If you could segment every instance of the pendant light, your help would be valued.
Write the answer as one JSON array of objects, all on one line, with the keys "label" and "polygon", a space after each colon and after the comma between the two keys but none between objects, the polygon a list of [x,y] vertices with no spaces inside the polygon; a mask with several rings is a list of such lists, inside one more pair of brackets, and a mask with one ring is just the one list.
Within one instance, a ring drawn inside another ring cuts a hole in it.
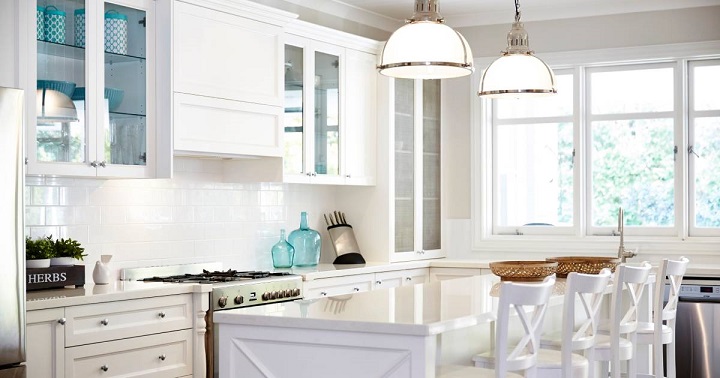
[{"label": "pendant light", "polygon": [[397,78],[428,79],[436,79],[451,78],[469,75],[473,72],[472,52],[468,43],[461,34],[444,24],[444,20],[438,12],[438,0],[416,0],[414,16],[391,35],[384,47],[381,56],[381,62],[377,68],[381,74]]},{"label": "pendant light", "polygon": [[482,75],[478,95],[493,98],[515,98],[531,96],[557,94],[555,78],[551,69],[541,59],[537,58],[529,48],[528,35],[520,21],[519,0],[515,0],[515,20],[510,31],[507,36],[507,50],[503,52],[501,57],[492,62]]},{"label": "pendant light", "polygon": [[68,96],[61,92],[51,89],[43,88],[37,89],[36,102],[38,119],[44,123],[61,122],[73,122],[78,121],[78,117],[76,109],[72,100]]}]

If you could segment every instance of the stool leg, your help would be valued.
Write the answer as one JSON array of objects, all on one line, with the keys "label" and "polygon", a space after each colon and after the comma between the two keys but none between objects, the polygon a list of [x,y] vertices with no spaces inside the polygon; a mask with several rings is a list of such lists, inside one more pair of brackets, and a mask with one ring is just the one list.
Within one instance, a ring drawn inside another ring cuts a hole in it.
[{"label": "stool leg", "polygon": [[628,360],[627,367],[628,368],[627,373],[628,378],[637,378],[637,358],[636,360],[637,352],[637,337],[634,332],[630,338],[630,342],[631,340],[633,350],[632,357]]},{"label": "stool leg", "polygon": [[653,351],[653,371],[654,377],[659,378],[664,378],[663,365],[663,344],[656,342],[659,340],[655,340],[657,341],[652,345]]},{"label": "stool leg", "polygon": [[675,348],[674,339],[672,343],[667,344],[667,378],[676,378],[676,369]]}]

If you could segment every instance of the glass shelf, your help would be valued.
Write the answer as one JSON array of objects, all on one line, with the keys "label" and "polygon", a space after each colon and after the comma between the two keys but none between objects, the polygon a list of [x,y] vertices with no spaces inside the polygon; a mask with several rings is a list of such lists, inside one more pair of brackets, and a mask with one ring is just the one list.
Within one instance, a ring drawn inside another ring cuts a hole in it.
[{"label": "glass shelf", "polygon": [[134,113],[120,112],[109,112],[110,116],[113,118],[129,118],[140,117],[144,117],[147,115],[143,114]]},{"label": "glass shelf", "polygon": [[[38,44],[38,54],[50,55],[78,60],[84,60],[85,56],[85,48],[68,44],[63,44],[41,40],[37,40]],[[144,62],[147,58],[138,56],[117,54],[109,52],[105,52],[105,64],[139,62]]]}]

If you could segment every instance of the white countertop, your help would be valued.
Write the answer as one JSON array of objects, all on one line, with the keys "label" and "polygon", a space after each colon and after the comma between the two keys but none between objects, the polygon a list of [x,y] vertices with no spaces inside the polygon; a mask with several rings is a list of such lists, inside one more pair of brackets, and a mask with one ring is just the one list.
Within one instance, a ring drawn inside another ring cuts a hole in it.
[{"label": "white countertop", "polygon": [[[216,324],[235,324],[278,327],[298,327],[307,329],[413,335],[432,335],[463,328],[493,320],[497,309],[500,279],[493,275],[482,275],[455,279],[325,298],[279,303],[269,305],[215,312],[213,319]],[[561,303],[566,281],[558,278],[553,302]]]},{"label": "white countertop", "polygon": [[466,268],[481,269],[488,269],[490,260],[450,260],[442,258],[427,260],[406,262],[386,263],[380,263],[370,262],[363,264],[350,264],[344,265],[322,264],[311,267],[296,267],[285,269],[276,269],[276,271],[283,271],[295,274],[302,275],[304,281],[309,281],[317,279],[381,272],[399,270],[435,267]]},{"label": "white countertop", "polygon": [[173,283],[126,281],[118,281],[105,285],[98,285],[88,284],[80,288],[68,288],[49,290],[28,291],[26,295],[26,311],[43,309],[79,305],[160,296],[198,292],[208,292],[212,289],[210,285],[202,285],[194,283]]}]

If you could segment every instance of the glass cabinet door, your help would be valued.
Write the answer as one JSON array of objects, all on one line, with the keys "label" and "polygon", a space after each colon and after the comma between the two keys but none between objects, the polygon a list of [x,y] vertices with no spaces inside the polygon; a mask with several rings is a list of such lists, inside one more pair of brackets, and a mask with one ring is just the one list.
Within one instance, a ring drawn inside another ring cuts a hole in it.
[{"label": "glass cabinet door", "polygon": [[414,251],[415,227],[415,173],[414,169],[415,165],[415,136],[414,117],[415,109],[414,80],[408,79],[395,79],[395,160],[395,252],[402,252]]},{"label": "glass cabinet door", "polygon": [[87,113],[84,98],[86,63],[84,40],[80,34],[72,32],[73,19],[84,18],[85,3],[81,0],[60,2],[40,0],[37,4],[36,28],[37,52],[36,143],[36,158],[38,162],[86,163],[88,159],[87,142],[88,144]]},{"label": "glass cabinet door", "polygon": [[441,164],[440,157],[441,136],[440,131],[440,111],[441,107],[440,96],[440,80],[423,80],[423,157],[422,161],[423,173],[423,196],[422,233],[423,237],[422,250],[437,250],[441,248],[441,228],[440,183]]},{"label": "glass cabinet door", "polygon": [[132,165],[144,166],[147,162],[147,84],[147,11],[117,4],[105,2],[104,10],[103,68],[104,72],[103,109],[103,156],[97,158],[109,164]]},{"label": "glass cabinet door", "polygon": [[284,115],[284,157],[283,161],[285,174],[301,174],[305,163],[304,154],[304,137],[303,118],[304,92],[303,87],[304,69],[303,48],[291,45],[285,45],[285,92]]},{"label": "glass cabinet door", "polygon": [[339,175],[340,157],[339,145],[340,107],[340,73],[339,66],[340,56],[317,51],[315,55],[315,74],[314,87],[315,91],[314,112],[314,172],[319,175]]}]

